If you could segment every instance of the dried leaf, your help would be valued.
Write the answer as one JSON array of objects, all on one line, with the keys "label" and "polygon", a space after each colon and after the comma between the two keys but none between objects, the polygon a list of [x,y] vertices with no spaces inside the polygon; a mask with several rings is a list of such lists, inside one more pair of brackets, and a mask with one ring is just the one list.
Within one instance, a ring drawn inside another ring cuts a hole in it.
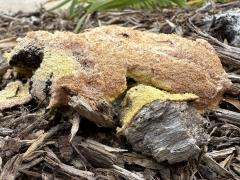
[{"label": "dried leaf", "polygon": [[240,100],[228,97],[229,98],[224,98],[224,101],[227,102],[231,104],[239,110],[240,110]]},{"label": "dried leaf", "polygon": [[16,82],[11,82],[1,91],[0,92],[0,110],[4,110],[4,109],[13,107],[19,105],[21,105],[28,102],[32,99],[31,95],[29,93],[29,88],[28,84],[23,84],[19,81],[14,81]]}]

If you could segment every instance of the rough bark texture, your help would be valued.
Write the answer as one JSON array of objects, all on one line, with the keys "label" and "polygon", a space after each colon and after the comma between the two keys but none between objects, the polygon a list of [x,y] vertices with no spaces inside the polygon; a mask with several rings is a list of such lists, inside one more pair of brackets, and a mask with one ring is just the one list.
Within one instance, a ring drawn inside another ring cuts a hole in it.
[{"label": "rough bark texture", "polygon": [[0,76],[2,76],[6,71],[9,67],[9,65],[5,58],[2,57],[1,52],[0,55]]},{"label": "rough bark texture", "polygon": [[151,103],[144,106],[135,116],[130,126],[124,130],[123,134],[124,133],[127,138],[128,142],[132,145],[134,150],[141,152],[146,155],[150,155],[154,157],[159,163],[166,160],[170,163],[174,163],[187,160],[192,157],[198,155],[200,150],[199,145],[203,144],[207,140],[207,136],[204,130],[203,125],[207,121],[198,114],[194,108],[188,106],[186,102],[178,102],[164,101],[156,100]]}]

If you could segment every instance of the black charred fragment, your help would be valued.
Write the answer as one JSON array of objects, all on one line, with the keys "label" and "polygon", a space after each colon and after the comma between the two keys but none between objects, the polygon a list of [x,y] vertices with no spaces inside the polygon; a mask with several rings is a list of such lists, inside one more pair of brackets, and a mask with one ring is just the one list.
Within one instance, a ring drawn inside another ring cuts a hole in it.
[{"label": "black charred fragment", "polygon": [[15,54],[12,57],[9,63],[12,66],[25,68],[32,69],[37,69],[40,65],[42,61],[44,56],[43,49],[35,46],[30,45],[30,46],[25,47],[25,48],[20,50]]},{"label": "black charred fragment", "polygon": [[50,76],[45,83],[46,84],[44,90],[43,90],[46,95],[46,97],[50,97],[51,96],[50,92],[52,83],[53,74],[52,72]]},{"label": "black charred fragment", "polygon": [[125,33],[121,33],[122,36],[126,38],[129,38],[129,34]]},{"label": "black charred fragment", "polygon": [[240,26],[240,14],[239,12],[229,11],[228,13],[221,15],[218,17],[214,16],[210,27],[209,32],[212,36],[216,38],[220,41],[224,42],[225,38],[229,44],[235,46],[240,46],[240,32],[239,34]]}]

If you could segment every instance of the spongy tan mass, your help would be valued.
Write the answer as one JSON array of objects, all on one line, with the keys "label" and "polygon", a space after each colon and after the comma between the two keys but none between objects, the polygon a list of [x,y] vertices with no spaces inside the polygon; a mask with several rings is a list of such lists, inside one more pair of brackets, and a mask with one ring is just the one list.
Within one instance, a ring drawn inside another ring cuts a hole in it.
[{"label": "spongy tan mass", "polygon": [[99,105],[99,101],[103,100],[110,104],[117,97],[127,89],[127,77],[131,78],[140,83],[148,85],[174,93],[193,93],[200,97],[194,104],[201,109],[211,109],[217,106],[222,97],[223,92],[230,87],[231,83],[228,79],[226,74],[216,53],[211,45],[206,40],[198,40],[194,41],[171,34],[172,35],[150,33],[117,26],[106,26],[90,29],[80,34],[76,34],[69,32],[60,32],[50,33],[42,31],[31,32],[24,38],[19,41],[18,45],[11,53],[10,60],[14,66],[21,67],[28,67],[29,65],[13,62],[12,57],[17,55],[21,50],[26,49],[31,45],[41,50],[43,54],[43,58],[39,68],[35,68],[34,74],[32,77],[32,94],[40,99],[44,99],[46,95],[44,90],[47,79],[51,79],[52,83],[50,92],[51,96],[50,102],[51,106],[66,104],[68,100],[67,96],[68,90],[84,98],[94,110],[98,111]]}]

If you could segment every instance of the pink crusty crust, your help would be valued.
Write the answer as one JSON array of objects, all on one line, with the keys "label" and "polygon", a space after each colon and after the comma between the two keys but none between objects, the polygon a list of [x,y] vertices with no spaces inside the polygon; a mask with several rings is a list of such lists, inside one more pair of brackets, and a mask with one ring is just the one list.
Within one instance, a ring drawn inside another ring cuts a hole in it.
[{"label": "pink crusty crust", "polygon": [[118,26],[105,26],[87,30],[81,34],[76,34],[69,32],[56,32],[52,34],[45,32],[32,32],[27,34],[26,38],[33,39],[44,47],[52,47],[62,49],[65,51],[71,52],[80,65],[80,67],[76,73],[72,75],[64,76],[54,80],[52,90],[51,105],[57,105],[66,104],[67,98],[66,94],[62,87],[70,89],[88,101],[92,108],[96,110],[98,101],[103,99],[110,102],[127,89],[126,77],[130,77],[141,83],[151,85],[155,87],[169,91],[181,93],[194,93],[201,98],[194,103],[200,109],[212,109],[218,106],[224,92],[232,85],[228,78],[214,49],[207,41],[199,39],[195,41],[180,37],[176,35],[158,34],[140,31]]}]

